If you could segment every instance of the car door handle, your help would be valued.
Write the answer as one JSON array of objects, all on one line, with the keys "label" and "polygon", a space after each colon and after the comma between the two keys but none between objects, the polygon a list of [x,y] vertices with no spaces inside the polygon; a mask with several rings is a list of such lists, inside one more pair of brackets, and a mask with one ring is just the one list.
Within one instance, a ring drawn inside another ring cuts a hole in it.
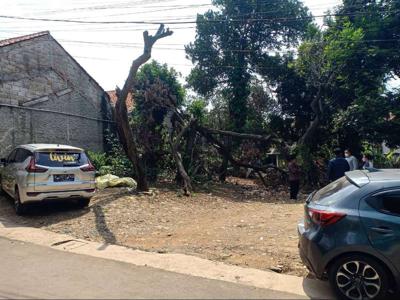
[{"label": "car door handle", "polygon": [[393,232],[393,230],[387,227],[372,227],[371,230],[377,232],[377,233],[386,234],[392,234]]}]

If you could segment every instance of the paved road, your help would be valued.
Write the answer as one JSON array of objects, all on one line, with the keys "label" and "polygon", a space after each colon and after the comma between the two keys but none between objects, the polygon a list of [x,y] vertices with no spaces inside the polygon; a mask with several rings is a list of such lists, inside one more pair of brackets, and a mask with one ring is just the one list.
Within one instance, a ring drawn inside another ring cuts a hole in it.
[{"label": "paved road", "polygon": [[291,294],[256,288],[215,280],[211,280],[174,273],[146,267],[140,267],[128,264],[60,251],[46,247],[0,238],[0,298],[120,298],[187,298],[236,298],[292,299],[300,297]]}]

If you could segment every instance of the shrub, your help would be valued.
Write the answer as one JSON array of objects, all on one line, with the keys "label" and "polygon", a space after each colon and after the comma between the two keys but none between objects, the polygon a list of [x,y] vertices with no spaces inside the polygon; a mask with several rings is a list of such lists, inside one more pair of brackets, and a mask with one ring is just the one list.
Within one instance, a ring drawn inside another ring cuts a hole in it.
[{"label": "shrub", "polygon": [[110,150],[106,152],[98,152],[88,151],[88,155],[92,163],[100,175],[111,174],[121,177],[134,177],[133,166],[129,160],[126,156],[116,136],[109,131],[106,135],[106,139]]},{"label": "shrub", "polygon": [[88,155],[92,164],[93,164],[96,169],[96,170],[100,170],[102,167],[107,165],[108,163],[107,154],[105,153],[90,151],[88,151]]}]

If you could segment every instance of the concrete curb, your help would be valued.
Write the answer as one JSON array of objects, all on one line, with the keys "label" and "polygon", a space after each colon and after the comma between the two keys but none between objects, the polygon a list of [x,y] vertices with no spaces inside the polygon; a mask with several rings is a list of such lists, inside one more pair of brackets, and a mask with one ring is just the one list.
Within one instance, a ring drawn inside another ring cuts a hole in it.
[{"label": "concrete curb", "polygon": [[42,246],[45,246],[62,251],[85,255],[132,264],[139,266],[145,266],[164,270],[182,274],[210,279],[218,280],[260,288],[295,294],[302,298],[325,299],[330,299],[334,298],[327,283],[315,280],[254,269],[234,266],[182,254],[162,254],[135,250],[121,246],[111,245],[77,239],[67,235],[55,233],[35,228],[17,226],[0,220],[0,236],[10,239],[31,243]]}]

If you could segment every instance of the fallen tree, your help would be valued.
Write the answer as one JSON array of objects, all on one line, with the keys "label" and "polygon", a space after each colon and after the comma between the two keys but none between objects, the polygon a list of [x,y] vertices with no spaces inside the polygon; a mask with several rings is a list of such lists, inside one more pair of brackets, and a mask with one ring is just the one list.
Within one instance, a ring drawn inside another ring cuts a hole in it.
[{"label": "fallen tree", "polygon": [[[225,145],[221,140],[226,139],[251,140],[264,143],[272,143],[277,141],[276,137],[272,135],[261,135],[214,129],[199,124],[199,121],[187,112],[181,111],[177,105],[176,97],[169,92],[167,87],[161,82],[158,82],[145,91],[145,101],[156,109],[163,108],[165,112],[163,124],[168,134],[168,139],[169,148],[182,182],[184,194],[189,196],[193,190],[192,181],[182,159],[182,155],[180,151],[180,147],[184,139],[189,140],[188,133],[202,136],[208,144],[214,147],[220,155],[225,165],[229,163],[235,166],[254,169],[265,185],[265,182],[261,173],[273,168],[282,174],[286,173],[277,167],[272,165],[260,165],[248,163],[234,157],[231,149]],[[172,31],[164,28],[164,25],[160,25],[159,29],[154,36],[149,35],[147,31],[143,32],[144,44],[144,49],[142,54],[132,62],[130,71],[122,90],[117,88],[117,100],[115,110],[115,117],[117,126],[117,130],[120,142],[127,156],[132,163],[134,169],[137,186],[138,191],[148,191],[149,187],[146,177],[146,170],[140,155],[138,138],[134,129],[130,125],[126,102],[129,92],[134,93],[135,83],[135,78],[139,68],[151,58],[152,47],[158,40],[171,35]],[[193,145],[190,145],[191,156],[193,158]]]}]

